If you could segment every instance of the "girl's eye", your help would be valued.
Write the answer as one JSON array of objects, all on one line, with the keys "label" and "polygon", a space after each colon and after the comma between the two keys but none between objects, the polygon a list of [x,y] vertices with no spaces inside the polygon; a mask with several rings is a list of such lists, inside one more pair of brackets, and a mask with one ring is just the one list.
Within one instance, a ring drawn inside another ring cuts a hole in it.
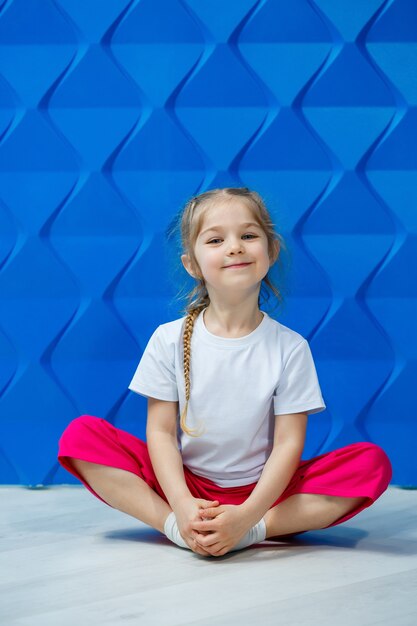
[{"label": "girl's eye", "polygon": [[[213,239],[207,242],[208,244],[215,243],[221,240],[219,239],[221,238],[215,238],[217,239]],[[248,237],[257,238],[257,236],[252,234],[248,234],[250,233],[243,235],[243,237]]]}]

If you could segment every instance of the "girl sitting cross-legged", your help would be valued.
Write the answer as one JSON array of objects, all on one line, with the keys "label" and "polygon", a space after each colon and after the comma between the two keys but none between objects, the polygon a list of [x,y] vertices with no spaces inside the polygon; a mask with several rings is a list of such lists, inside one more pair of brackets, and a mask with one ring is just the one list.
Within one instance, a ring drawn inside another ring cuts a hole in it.
[{"label": "girl sitting cross-legged", "polygon": [[71,421],[60,439],[59,462],[103,502],[165,533],[171,541],[200,555],[217,557],[267,539],[341,524],[372,504],[386,489],[392,477],[391,464],[383,449],[371,442],[356,442],[307,460],[301,460],[308,416],[326,409],[308,341],[261,310],[258,299],[263,282],[280,298],[280,294],[267,274],[280,255],[283,238],[277,234],[261,196],[245,187],[208,190],[187,202],[179,221],[183,252],[181,259],[186,271],[196,280],[182,318],[158,326],[149,341],[128,388],[148,398],[146,442],[98,417],[83,415]]}]

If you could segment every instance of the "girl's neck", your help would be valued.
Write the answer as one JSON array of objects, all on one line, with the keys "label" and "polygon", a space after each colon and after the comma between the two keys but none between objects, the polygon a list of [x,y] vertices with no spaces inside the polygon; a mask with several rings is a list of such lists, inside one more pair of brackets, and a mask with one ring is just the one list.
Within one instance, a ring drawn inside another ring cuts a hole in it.
[{"label": "girl's neck", "polygon": [[246,336],[255,330],[263,320],[263,315],[258,306],[246,309],[244,303],[235,309],[228,309],[220,308],[210,303],[203,313],[203,320],[206,327],[209,332],[215,335],[228,338],[236,338]]}]

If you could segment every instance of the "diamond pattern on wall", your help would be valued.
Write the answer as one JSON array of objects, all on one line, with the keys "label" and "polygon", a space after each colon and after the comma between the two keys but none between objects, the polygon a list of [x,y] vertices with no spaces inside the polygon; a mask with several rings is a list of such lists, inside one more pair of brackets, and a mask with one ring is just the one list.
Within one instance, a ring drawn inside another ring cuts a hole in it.
[{"label": "diamond pattern on wall", "polygon": [[180,303],[173,297],[188,278],[180,265],[176,244],[165,235],[187,198],[213,186],[248,186],[261,192],[289,249],[286,304],[277,318],[309,339],[328,410],[310,418],[304,458],[362,439],[381,444],[393,461],[394,484],[417,485],[417,467],[413,447],[416,430],[411,392],[415,378],[417,346],[415,327],[417,308],[416,255],[417,149],[417,5],[411,0],[370,0],[365,3],[328,0],[244,0],[228,2],[193,0],[31,0],[11,0],[0,5],[0,483],[67,483],[74,480],[56,463],[57,443],[64,428],[75,417],[85,413],[100,416],[144,439],[147,400],[126,389],[148,340],[157,325],[180,316]]}]

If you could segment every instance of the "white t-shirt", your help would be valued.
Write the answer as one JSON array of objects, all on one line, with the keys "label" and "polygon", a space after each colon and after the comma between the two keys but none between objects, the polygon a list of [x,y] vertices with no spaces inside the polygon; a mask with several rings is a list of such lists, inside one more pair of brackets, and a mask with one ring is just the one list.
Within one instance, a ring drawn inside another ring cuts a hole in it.
[{"label": "white t-shirt", "polygon": [[179,427],[179,417],[185,404],[185,384],[183,370],[183,342],[182,335],[185,317],[158,326],[148,343],[128,389],[143,395],[169,401],[179,401],[178,428],[178,442],[184,464],[195,474],[206,477],[222,487],[251,484],[259,479],[273,446],[274,415],[302,412],[317,413],[326,409],[322,396],[314,363],[308,342],[298,333],[281,324],[262,311],[264,316],[257,328],[246,336],[235,338],[220,337],[209,332],[205,325],[202,311],[195,321],[191,340],[190,397],[186,419],[187,426],[204,433],[198,438],[188,436]]}]

